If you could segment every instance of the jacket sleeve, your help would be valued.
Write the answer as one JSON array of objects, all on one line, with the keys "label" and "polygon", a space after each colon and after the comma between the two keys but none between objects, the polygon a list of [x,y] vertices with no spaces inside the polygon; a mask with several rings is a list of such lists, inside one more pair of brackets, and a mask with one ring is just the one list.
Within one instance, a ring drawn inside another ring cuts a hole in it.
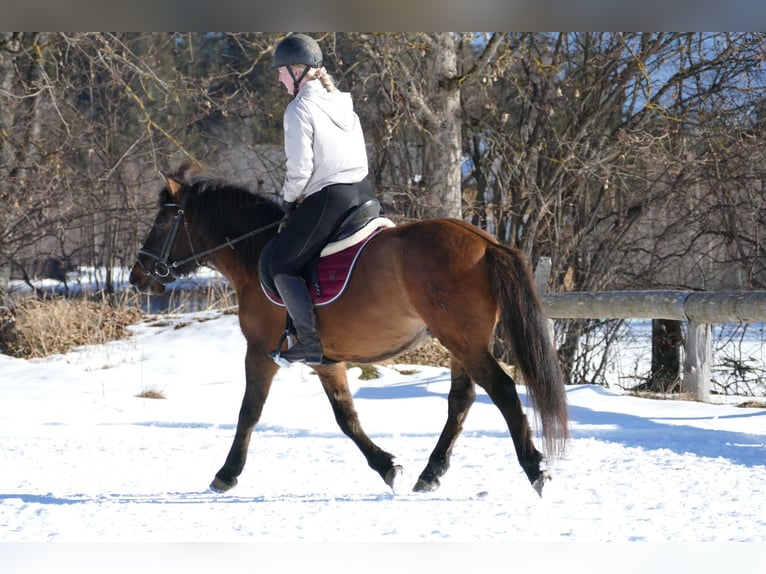
[{"label": "jacket sleeve", "polygon": [[302,197],[304,189],[312,174],[314,166],[314,159],[313,142],[314,130],[309,111],[301,102],[296,100],[291,103],[286,110],[283,118],[285,143],[286,163],[286,173],[282,192],[282,196],[285,201],[297,201]]}]

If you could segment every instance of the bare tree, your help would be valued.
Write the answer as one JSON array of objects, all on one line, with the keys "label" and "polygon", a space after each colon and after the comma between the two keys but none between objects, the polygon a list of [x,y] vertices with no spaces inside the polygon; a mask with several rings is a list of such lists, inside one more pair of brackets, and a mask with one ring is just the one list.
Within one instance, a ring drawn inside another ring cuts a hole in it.
[{"label": "bare tree", "polygon": [[479,35],[445,32],[412,34],[352,34],[348,39],[365,58],[360,77],[365,89],[365,99],[373,102],[368,108],[371,132],[375,135],[383,165],[378,167],[378,176],[395,188],[412,190],[415,200],[401,206],[415,217],[434,217],[439,216],[462,217],[463,144],[462,137],[462,94],[465,87],[479,81],[501,44],[502,34]]},{"label": "bare tree", "polygon": [[[487,80],[469,95],[465,123],[477,190],[473,212],[503,241],[521,247],[532,260],[539,255],[551,256],[554,270],[549,287],[555,290],[595,290],[607,288],[674,287],[690,286],[690,270],[681,278],[678,272],[696,266],[695,259],[708,252],[719,260],[711,266],[731,276],[721,265],[729,256],[719,243],[701,244],[698,236],[710,238],[711,228],[730,234],[733,226],[710,225],[713,212],[720,219],[725,210],[704,208],[704,203],[722,204],[725,194],[712,192],[713,182],[719,186],[737,179],[732,172],[710,173],[712,150],[719,150],[713,165],[720,169],[732,156],[720,154],[722,131],[710,121],[711,116],[732,118],[727,147],[740,140],[735,136],[751,129],[743,112],[763,97],[764,82],[762,77],[763,37],[757,34],[669,34],[564,33],[560,34],[508,34],[503,58],[496,59]],[[589,324],[577,321],[563,325],[561,350],[565,363],[571,366],[578,348],[579,335]],[[727,220],[754,219],[747,207],[741,215]],[[749,269],[753,268],[753,251],[748,259],[737,258]],[[721,288],[721,281],[710,281],[703,288]],[[705,173],[713,175],[706,184],[701,179]]]},{"label": "bare tree", "polygon": [[[127,267],[135,256],[135,247],[145,231],[147,206],[154,201],[159,180],[156,173],[185,157],[195,159],[215,157],[216,128],[228,114],[240,113],[248,102],[238,99],[237,86],[246,71],[230,64],[237,51],[232,40],[223,35],[60,33],[56,34],[4,34],[0,40],[0,73],[3,79],[0,93],[2,162],[0,168],[3,178],[0,238],[0,260],[13,264],[15,270],[28,278],[39,258],[56,257],[76,259],[78,264],[105,270],[100,286],[108,292],[116,287],[113,269]],[[242,58],[237,64],[252,66]]]},{"label": "bare tree", "polygon": [[[446,215],[470,219],[505,243],[521,248],[532,262],[542,255],[552,258],[551,291],[635,288],[762,288],[766,279],[764,251],[764,35],[756,33],[315,33],[341,89],[351,91],[365,128],[371,155],[371,177],[391,216],[403,219]],[[157,193],[156,173],[188,157],[261,190],[278,191],[282,175],[282,113],[287,100],[268,64],[281,34],[241,33],[5,33],[0,33],[0,285],[12,263],[16,272],[32,269],[33,260],[53,256],[111,270],[129,264],[147,224],[145,214]],[[595,321],[559,324],[560,352],[574,382],[583,333],[603,325]],[[103,288],[112,289],[117,279],[106,275]]]}]

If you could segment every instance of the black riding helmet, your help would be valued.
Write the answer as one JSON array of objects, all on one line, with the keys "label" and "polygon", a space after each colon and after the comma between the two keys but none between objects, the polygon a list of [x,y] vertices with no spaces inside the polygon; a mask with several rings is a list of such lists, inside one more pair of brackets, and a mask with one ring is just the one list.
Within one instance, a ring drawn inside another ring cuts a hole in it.
[{"label": "black riding helmet", "polygon": [[318,68],[322,67],[322,52],[317,42],[310,36],[303,34],[292,34],[281,41],[275,49],[273,63],[271,68],[301,64],[314,68]]},{"label": "black riding helmet", "polygon": [[[280,42],[275,49],[273,63],[271,68],[287,67],[288,71],[294,82],[293,95],[297,95],[299,84],[311,68],[322,68],[322,53],[317,41],[305,34],[292,34]],[[304,69],[301,75],[296,78],[290,65],[305,65]]]}]

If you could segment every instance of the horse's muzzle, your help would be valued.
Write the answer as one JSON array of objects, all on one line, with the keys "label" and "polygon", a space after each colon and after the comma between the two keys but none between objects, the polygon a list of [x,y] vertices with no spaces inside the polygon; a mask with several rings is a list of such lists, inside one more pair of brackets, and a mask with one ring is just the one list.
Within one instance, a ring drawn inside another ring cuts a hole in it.
[{"label": "horse's muzzle", "polygon": [[162,294],[165,290],[165,285],[152,275],[150,275],[140,261],[137,261],[134,265],[129,276],[129,283],[140,291],[147,292],[151,292],[157,294]]}]

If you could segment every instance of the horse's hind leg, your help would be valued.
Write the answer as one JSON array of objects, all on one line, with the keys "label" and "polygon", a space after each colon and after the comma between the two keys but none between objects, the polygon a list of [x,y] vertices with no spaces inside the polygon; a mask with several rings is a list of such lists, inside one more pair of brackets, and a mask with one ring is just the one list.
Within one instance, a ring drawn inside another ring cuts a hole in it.
[{"label": "horse's hind leg", "polygon": [[550,478],[548,474],[540,468],[543,457],[533,444],[531,431],[528,421],[521,404],[514,380],[503,369],[488,351],[483,351],[480,359],[466,366],[468,373],[475,382],[484,388],[493,402],[500,410],[508,426],[512,438],[519,463],[536,491],[540,494],[545,481]]},{"label": "horse's hind leg", "polygon": [[249,347],[245,358],[246,388],[239,415],[235,436],[224,465],[216,474],[210,486],[211,489],[220,492],[228,490],[237,484],[237,478],[244,469],[252,431],[260,417],[274,377],[278,368],[274,362],[268,357],[264,348],[260,346],[254,347]]},{"label": "horse's hind leg", "polygon": [[465,418],[476,397],[475,386],[460,363],[453,357],[451,361],[451,386],[448,398],[448,417],[439,439],[429,458],[429,462],[412,490],[416,492],[426,492],[436,490],[440,485],[439,477],[443,476],[449,467],[451,453],[455,442],[462,430]]},{"label": "horse's hind leg", "polygon": [[395,490],[395,482],[402,471],[402,467],[393,463],[393,455],[379,448],[367,435],[362,428],[353,403],[353,399],[348,387],[345,364],[340,363],[329,366],[317,366],[315,369],[321,381],[324,390],[331,404],[337,422],[340,428],[357,446],[365,457],[370,467],[377,472],[391,489]]}]

